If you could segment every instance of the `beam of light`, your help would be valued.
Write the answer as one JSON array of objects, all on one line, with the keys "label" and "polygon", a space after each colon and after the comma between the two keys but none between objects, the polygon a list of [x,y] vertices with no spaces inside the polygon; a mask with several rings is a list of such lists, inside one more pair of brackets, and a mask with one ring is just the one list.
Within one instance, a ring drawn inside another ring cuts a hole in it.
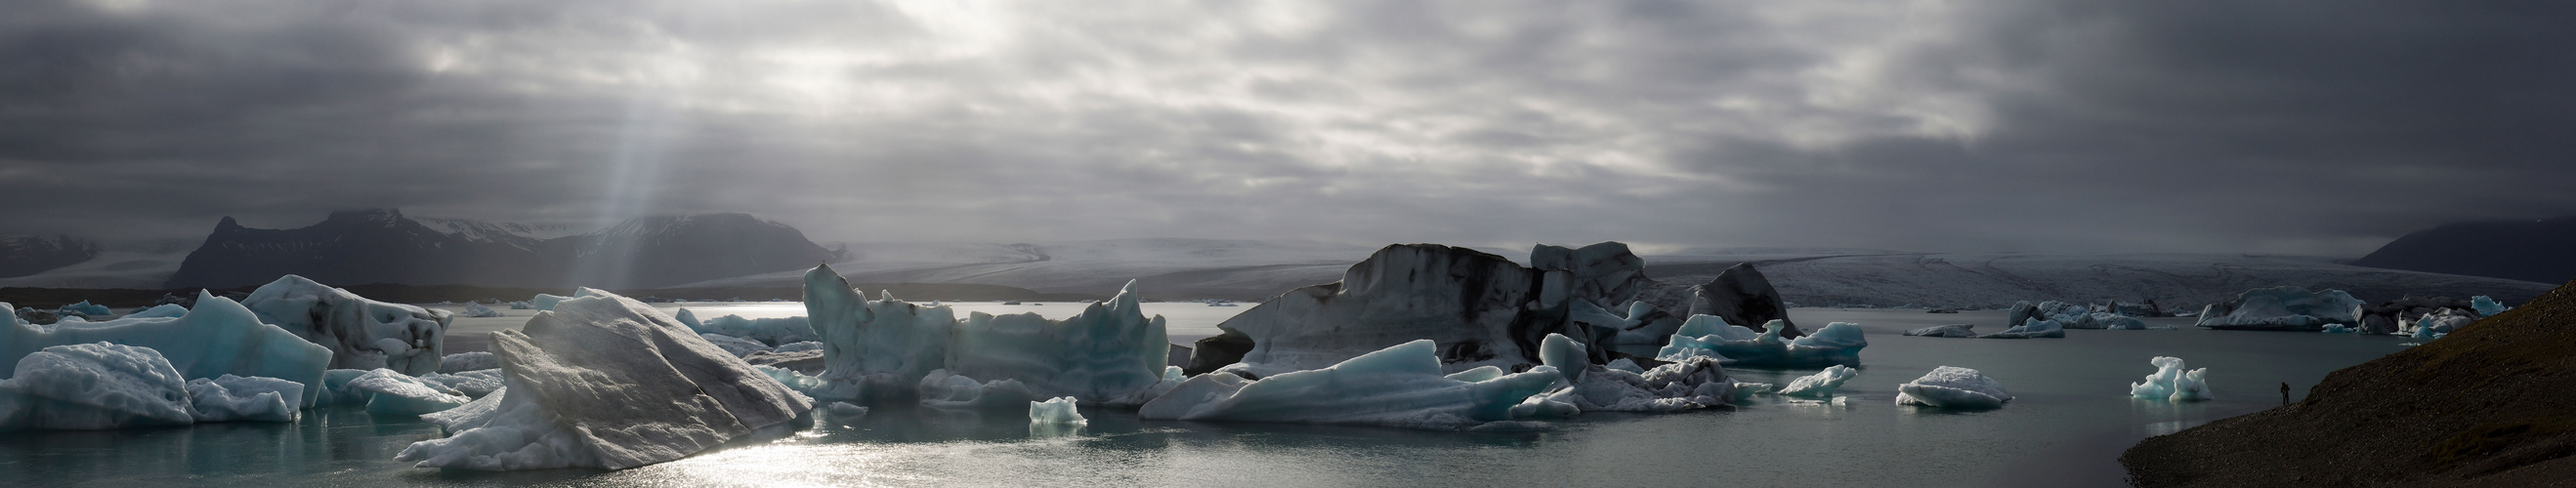
[{"label": "beam of light", "polygon": [[[683,103],[685,90],[660,90],[639,87],[629,98],[615,148],[602,182],[605,186],[596,222],[621,223],[647,215],[659,200],[668,142],[675,132],[677,106]],[[650,232],[649,228],[625,228],[621,226],[608,229],[608,238],[576,253],[571,279],[579,286],[606,287],[626,287],[634,267],[639,265],[632,247],[602,245],[607,243],[632,241],[617,239],[620,232]]]}]

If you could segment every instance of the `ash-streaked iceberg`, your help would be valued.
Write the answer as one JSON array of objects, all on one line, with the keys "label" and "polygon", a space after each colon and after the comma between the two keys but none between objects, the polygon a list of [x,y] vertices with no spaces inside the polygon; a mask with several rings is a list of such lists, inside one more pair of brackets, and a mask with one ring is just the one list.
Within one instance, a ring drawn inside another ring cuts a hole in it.
[{"label": "ash-streaked iceberg", "polygon": [[2143,382],[2131,383],[2131,395],[2137,398],[2173,402],[2199,401],[2212,399],[2205,380],[2206,368],[2185,371],[2185,363],[2181,358],[2159,356],[2151,359],[2151,363],[2159,370],[2145,377]]},{"label": "ash-streaked iceberg", "polygon": [[1837,322],[1793,340],[1785,340],[1779,336],[1785,325],[1774,324],[1760,333],[1746,327],[1729,324],[1715,316],[1694,316],[1681,327],[1657,353],[1657,360],[1676,361],[1691,357],[1715,357],[1730,365],[1760,366],[1793,368],[1818,367],[1836,364],[1859,366],[1859,353],[1868,343],[1857,325]]},{"label": "ash-streaked iceberg", "polygon": [[706,341],[674,319],[640,302],[605,292],[584,289],[586,296],[558,302],[553,310],[536,314],[521,331],[494,331],[495,354],[501,359],[505,388],[458,409],[423,417],[447,427],[452,436],[412,444],[395,458],[427,467],[508,470],[566,467],[630,468],[678,459],[773,426],[785,425],[813,407],[813,401]]},{"label": "ash-streaked iceberg", "polygon": [[826,264],[808,271],[805,276],[804,301],[813,330],[822,338],[826,370],[819,378],[828,383],[815,395],[828,400],[854,400],[864,403],[914,400],[923,377],[946,366],[949,340],[956,324],[954,312],[946,306],[922,306],[901,301],[884,292],[879,300],[867,300]]},{"label": "ash-streaked iceberg", "polygon": [[1192,377],[1139,409],[1138,414],[1144,419],[1357,424],[1434,429],[1458,429],[1511,419],[1511,408],[1562,379],[1552,368],[1543,367],[1475,382],[1446,377],[1435,340],[1419,339],[1372,352],[1320,369],[1286,372],[1251,381],[1235,374],[1203,374]]},{"label": "ash-streaked iceberg", "polygon": [[1539,341],[1552,332],[1585,339],[1592,336],[1568,320],[1568,271],[1526,268],[1503,257],[1469,249],[1429,244],[1390,245],[1347,269],[1339,282],[1294,289],[1250,308],[1218,325],[1224,333],[1197,342],[1188,370],[1194,374],[1240,363],[1234,369],[1258,376],[1321,368],[1414,340],[1430,339],[1440,367],[1452,373],[1489,365],[1509,369],[1538,363]]},{"label": "ash-streaked iceberg", "polygon": [[240,304],[256,313],[262,322],[276,325],[313,343],[329,348],[334,353],[329,367],[337,369],[391,369],[410,376],[436,372],[443,357],[443,336],[453,317],[449,311],[375,301],[295,275],[286,275],[251,292]]},{"label": "ash-streaked iceberg", "polygon": [[[1664,364],[1640,374],[1589,363],[1583,345],[1561,335],[1552,334],[1543,342],[1542,355],[1545,369],[1535,368],[1531,371],[1553,371],[1563,376],[1562,386],[1524,400],[1511,411],[1516,418],[1560,417],[1588,411],[1667,412],[1730,405],[1735,395],[1735,382],[1727,376],[1718,358],[1705,356],[1691,357]],[[1501,371],[1495,370],[1488,376],[1499,377]]]},{"label": "ash-streaked iceberg", "polygon": [[18,324],[0,329],[0,361],[14,362],[49,346],[104,342],[150,348],[165,359],[186,379],[217,378],[226,374],[284,379],[305,385],[305,407],[319,396],[323,372],[334,356],[331,349],[305,340],[290,331],[264,323],[253,311],[228,298],[216,296],[201,290],[192,308],[183,316],[126,318],[100,322],[63,322],[47,325]]},{"label": "ash-streaked iceberg", "polygon": [[1628,311],[1615,323],[1590,323],[1590,327],[1610,330],[1594,331],[1610,344],[1659,345],[1692,315],[1713,315],[1735,324],[1754,324],[1763,332],[1775,319],[1784,328],[1783,337],[1795,338],[1804,335],[1787,317],[1785,300],[1751,264],[1741,264],[1728,268],[1707,283],[1696,285],[1667,284],[1650,279],[1644,274],[1644,262],[1623,243],[1612,241],[1575,248],[1546,245],[1534,246],[1530,259],[1531,267],[1540,270],[1562,269],[1569,272],[1568,292],[1577,302],[1586,302],[1606,311]]},{"label": "ash-streaked iceberg", "polygon": [[2014,397],[1998,383],[1973,369],[1945,366],[1940,366],[1921,377],[1898,386],[1899,394],[1896,399],[1897,405],[1914,405],[1950,409],[1991,409],[2000,408]]}]

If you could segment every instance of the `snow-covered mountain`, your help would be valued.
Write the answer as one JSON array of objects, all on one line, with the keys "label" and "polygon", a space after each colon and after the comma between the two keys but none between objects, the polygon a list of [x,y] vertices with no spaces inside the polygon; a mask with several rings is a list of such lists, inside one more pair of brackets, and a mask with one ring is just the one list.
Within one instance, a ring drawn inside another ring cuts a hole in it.
[{"label": "snow-covered mountain", "polygon": [[298,229],[252,229],[227,218],[169,276],[166,287],[227,287],[263,283],[285,274],[297,274],[325,283],[464,284],[498,286],[591,286],[609,288],[655,287],[699,280],[808,267],[835,255],[805,239],[795,228],[742,214],[641,217],[596,232],[568,235],[559,228],[455,219],[414,219],[390,209],[335,212],[318,224]]}]

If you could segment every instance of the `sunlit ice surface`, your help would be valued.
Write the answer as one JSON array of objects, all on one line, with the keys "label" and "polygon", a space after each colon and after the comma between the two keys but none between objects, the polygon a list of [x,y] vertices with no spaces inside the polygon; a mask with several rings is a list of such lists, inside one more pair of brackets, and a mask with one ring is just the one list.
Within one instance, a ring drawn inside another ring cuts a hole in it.
[{"label": "sunlit ice surface", "polygon": [[[1125,411],[1084,408],[1089,425],[1071,429],[1033,429],[1022,412],[957,412],[883,405],[851,426],[818,421],[774,440],[737,444],[686,459],[624,471],[558,470],[500,473],[420,469],[390,459],[406,445],[442,435],[435,426],[409,418],[371,416],[356,408],[320,409],[294,424],[230,423],[125,431],[0,434],[0,477],[9,486],[165,484],[221,485],[662,486],[1062,486],[1403,485],[1407,486],[1592,485],[1608,480],[1639,485],[1700,486],[1761,479],[1801,485],[2116,486],[2122,482],[2115,456],[2138,439],[2280,404],[2279,384],[2293,385],[2293,402],[2328,372],[2403,349],[2401,337],[2267,332],[2071,330],[2065,339],[1996,340],[1902,337],[1903,329],[1950,323],[1974,323],[1981,332],[2004,319],[1999,310],[1929,315],[1917,310],[1844,310],[1801,308],[1790,312],[1800,323],[1860,322],[1870,338],[1861,374],[1842,387],[1839,402],[1756,396],[1734,408],[1673,414],[1589,413],[1544,432],[1439,432],[1367,427],[1144,421]],[[1896,385],[1941,365],[1975,368],[2003,383],[2018,397],[2000,410],[1952,413],[1893,406]],[[2195,368],[2207,367],[2215,401],[2175,404],[2131,399],[2127,385],[2153,371],[2149,357],[2182,356]],[[1782,384],[1813,369],[1728,368],[1736,380]],[[1078,314],[1078,304],[994,306],[1052,316]],[[801,316],[798,303],[724,304],[744,310],[768,307]],[[1195,307],[1225,314],[1243,308],[1172,302],[1175,311]],[[2190,319],[2148,319],[2154,325],[2186,325]],[[528,311],[507,311],[504,321],[524,322]]]}]

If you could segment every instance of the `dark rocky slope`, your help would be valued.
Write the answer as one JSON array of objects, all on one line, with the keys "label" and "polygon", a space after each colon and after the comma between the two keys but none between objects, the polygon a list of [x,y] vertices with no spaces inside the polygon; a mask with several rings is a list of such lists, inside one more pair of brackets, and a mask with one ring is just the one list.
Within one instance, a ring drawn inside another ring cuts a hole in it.
[{"label": "dark rocky slope", "polygon": [[2120,457],[2135,485],[2148,486],[2576,486],[2576,284],[2570,282],[2518,308],[2475,322],[2446,337],[2330,374],[2302,402],[2147,439]]},{"label": "dark rocky slope", "polygon": [[2358,266],[2555,283],[2576,279],[2576,253],[2565,252],[2576,247],[2576,216],[2534,220],[2490,221],[2453,223],[2408,234],[2351,263]]},{"label": "dark rocky slope", "polygon": [[171,288],[223,288],[263,283],[291,273],[327,283],[510,286],[585,286],[610,289],[666,287],[705,280],[792,269],[830,260],[835,254],[807,240],[796,228],[742,214],[641,217],[594,233],[544,239],[513,232],[509,226],[476,222],[409,218],[392,209],[334,212],[321,223],[297,229],[258,229],[241,226],[233,218],[225,217],[197,250],[191,252],[165,286]]}]

